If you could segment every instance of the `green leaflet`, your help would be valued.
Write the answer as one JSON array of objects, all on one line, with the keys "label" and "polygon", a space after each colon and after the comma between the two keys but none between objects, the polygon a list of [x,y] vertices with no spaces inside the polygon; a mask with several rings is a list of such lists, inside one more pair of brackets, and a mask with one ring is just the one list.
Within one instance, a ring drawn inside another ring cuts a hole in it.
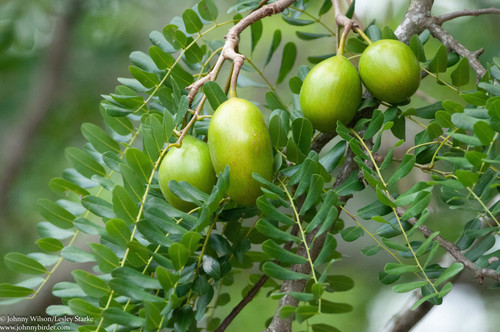
[{"label": "green leaflet", "polygon": [[46,268],[36,260],[21,253],[12,252],[8,253],[4,257],[4,262],[7,267],[11,270],[16,272],[21,273],[36,275],[43,274],[48,272]]}]

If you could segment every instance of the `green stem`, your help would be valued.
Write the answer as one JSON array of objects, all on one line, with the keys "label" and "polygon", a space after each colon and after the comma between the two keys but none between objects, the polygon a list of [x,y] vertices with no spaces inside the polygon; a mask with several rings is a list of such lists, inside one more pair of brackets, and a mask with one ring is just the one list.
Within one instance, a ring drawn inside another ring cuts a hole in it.
[{"label": "green stem", "polygon": [[[398,223],[400,229],[404,237],[406,243],[414,258],[416,263],[426,280],[432,287],[436,293],[439,293],[432,282],[430,281],[415,252],[412,247],[407,234],[402,225],[402,222],[396,209],[393,205],[392,209]],[[391,201],[394,201],[390,193],[387,189],[387,186],[382,176],[379,168],[375,160],[371,151],[368,147],[364,141],[354,129],[350,129],[360,143],[368,154],[379,177],[379,178],[384,186],[383,190],[387,196]]]},{"label": "green stem", "polygon": [[440,79],[438,75],[431,72],[428,69],[421,65],[421,69],[425,71],[425,72],[431,76],[433,76],[438,81],[442,83],[446,86],[458,93],[459,92],[460,92],[458,88],[456,88],[448,83]]},{"label": "green stem", "polygon": [[449,178],[451,175],[452,177],[452,172],[447,172],[438,170],[434,168],[429,168],[429,166],[424,165],[415,163],[414,166],[420,169],[425,172],[438,174],[446,178]]},{"label": "green stem", "polygon": [[467,187],[467,189],[472,196],[476,199],[491,219],[500,227],[500,225],[499,221],[498,221],[490,210],[484,203],[481,199],[481,198],[476,195],[476,194],[471,188]]},{"label": "green stem", "polygon": [[[340,40],[339,45],[339,46],[337,54],[338,55],[342,56],[344,52],[344,47],[347,33],[343,33]],[[344,32],[346,31],[345,29]]]},{"label": "green stem", "polygon": [[432,142],[427,142],[410,147],[406,152],[406,154],[410,154],[408,153],[413,150],[423,146],[432,145],[440,143],[441,142],[435,141],[430,141]]},{"label": "green stem", "polygon": [[[50,278],[57,270],[64,259],[63,257],[60,257],[49,272],[46,277],[34,292],[32,296],[26,299],[31,300],[35,299],[40,292],[44,287],[50,279]],[[120,153],[119,158],[122,159],[125,155],[126,152],[133,143],[138,136],[139,131],[135,131],[132,137],[126,145],[127,147]],[[81,231],[76,230],[66,247],[73,245]],[[104,191],[105,190],[101,187],[95,195],[99,198]],[[107,176],[108,179],[111,178],[114,173],[114,170],[111,170]],[[82,218],[87,218],[91,211],[87,210]]]},{"label": "green stem", "polygon": [[307,260],[310,266],[311,271],[313,280],[314,280],[316,284],[318,281],[315,274],[314,265],[312,258],[306,238],[305,232],[302,227],[300,216],[295,205],[293,198],[290,194],[287,188],[287,187],[282,180],[278,178],[278,179],[288,198],[295,216],[295,221],[299,228],[306,253],[307,257]]},{"label": "green stem", "polygon": [[[451,137],[449,134],[440,144],[437,149],[433,155],[433,156],[429,165],[430,170],[431,169],[434,167],[435,159],[436,158],[439,151]],[[453,134],[454,133],[459,129],[457,128],[453,130]]]},{"label": "green stem", "polygon": [[290,8],[299,12],[300,12],[309,17],[317,23],[321,25],[329,32],[334,36],[337,34],[333,31],[324,23],[318,18],[311,14],[306,11],[305,11],[293,6],[288,7]]},{"label": "green stem", "polygon": [[202,67],[199,74],[198,73],[197,77],[200,78],[202,77],[205,70],[210,62],[218,53],[222,51],[223,47],[221,47],[219,48],[213,52],[205,62]]},{"label": "green stem", "polygon": [[230,87],[229,94],[229,98],[237,98],[237,94],[236,89],[235,87]]},{"label": "green stem", "polygon": [[200,266],[201,266],[202,260],[206,250],[210,236],[212,232],[216,225],[217,217],[215,217],[208,231],[204,242],[202,248],[202,250],[199,256],[196,268],[195,275],[195,279],[198,274]]},{"label": "green stem", "polygon": [[215,24],[211,27],[206,30],[198,36],[187,46],[181,52],[175,61],[172,65],[168,70],[158,85],[154,85],[156,86],[146,100],[132,112],[135,113],[141,110],[144,106],[148,104],[153,97],[164,84],[166,80],[170,75],[173,69],[179,62],[188,49],[204,36],[210,32],[222,26],[236,22],[233,20],[225,22],[219,24]]},{"label": "green stem", "polygon": [[[498,137],[498,132],[496,132],[491,143],[490,144],[486,153],[488,157],[488,159],[491,151],[491,150],[496,142]],[[484,167],[486,163],[483,161],[480,168],[479,172],[480,174],[483,170],[483,166]],[[494,169],[496,172],[497,170]],[[493,169],[493,167],[491,168]]]},{"label": "green stem", "polygon": [[356,33],[357,32],[370,46],[373,42],[364,32],[361,28],[360,28],[358,27],[354,29]]},{"label": "green stem", "polygon": [[275,88],[270,82],[260,69],[252,62],[250,58],[246,58],[247,63],[249,63],[256,71],[266,84],[269,88],[272,92],[273,91],[282,105],[286,105],[278,93]]},{"label": "green stem", "polygon": [[[374,234],[373,234],[367,229],[358,221],[357,221],[355,217],[341,205],[340,208],[365,232],[382,248],[394,258],[398,263],[403,264],[404,264],[394,253],[376,238]],[[422,276],[415,272],[415,274],[419,279],[424,280],[424,278],[422,278]]]},{"label": "green stem", "polygon": [[[422,123],[411,116],[408,116],[408,119],[421,127],[427,130],[428,126]],[[440,135],[439,138],[443,139],[443,140],[447,138],[442,135]],[[447,142],[448,147],[449,146],[452,146],[452,143]]]}]

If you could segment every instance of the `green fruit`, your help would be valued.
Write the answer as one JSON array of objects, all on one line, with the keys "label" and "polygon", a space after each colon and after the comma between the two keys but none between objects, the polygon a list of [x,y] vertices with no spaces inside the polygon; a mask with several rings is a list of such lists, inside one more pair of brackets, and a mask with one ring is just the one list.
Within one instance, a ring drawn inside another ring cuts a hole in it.
[{"label": "green fruit", "polygon": [[386,39],[374,42],[366,48],[360,58],[358,67],[361,78],[365,86],[373,96],[380,100],[395,104],[405,102],[413,95],[418,88],[420,83],[420,67],[419,62],[411,49],[405,44],[397,40],[392,40]]},{"label": "green fruit", "polygon": [[347,125],[347,124],[352,121],[360,104],[362,91],[360,79],[357,71],[345,56],[334,56],[317,64],[308,74],[305,79],[301,88],[300,97],[300,103],[304,117],[311,121],[314,128],[323,132],[335,132],[337,120]]},{"label": "green fruit", "polygon": [[159,182],[161,190],[167,202],[174,207],[180,210],[188,211],[197,206],[193,203],[184,201],[177,196],[167,187],[170,180],[183,181],[187,182],[196,188],[206,193],[210,193],[216,182],[216,176],[211,162],[208,144],[199,140],[192,136],[186,135],[183,140],[180,148],[172,147],[166,154],[161,163],[159,170]]},{"label": "green fruit", "polygon": [[260,185],[251,175],[255,172],[270,181],[273,173],[273,162],[272,147],[269,132],[259,109],[252,103],[240,98],[231,98],[219,106],[211,119],[208,131],[208,143],[210,150],[210,154],[214,168],[217,173],[223,171],[227,164],[230,168],[230,185],[228,191],[229,197],[238,204],[249,206],[254,205],[257,197],[261,195]]}]

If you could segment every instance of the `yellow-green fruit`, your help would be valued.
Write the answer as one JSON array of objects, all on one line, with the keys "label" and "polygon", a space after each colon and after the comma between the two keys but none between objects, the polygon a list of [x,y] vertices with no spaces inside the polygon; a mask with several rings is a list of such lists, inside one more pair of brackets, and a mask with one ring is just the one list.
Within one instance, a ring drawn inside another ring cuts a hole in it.
[{"label": "yellow-green fruit", "polygon": [[239,98],[231,98],[219,106],[211,119],[208,131],[208,142],[212,162],[216,172],[222,172],[227,164],[230,168],[230,185],[228,191],[229,197],[239,204],[249,206],[255,204],[256,198],[262,194],[259,183],[251,175],[255,172],[270,181],[273,173],[273,162],[272,147],[269,132],[259,109],[249,101]]},{"label": "yellow-green fruit", "polygon": [[397,40],[387,39],[375,41],[365,49],[360,58],[358,67],[360,75],[364,85],[373,96],[380,100],[395,104],[405,102],[413,95],[418,88],[420,83],[420,74],[421,72],[419,62],[415,55],[409,46]]},{"label": "yellow-green fruit", "polygon": [[187,182],[196,188],[206,193],[210,193],[216,182],[216,175],[210,159],[209,147],[206,143],[192,136],[186,135],[183,140],[180,148],[173,147],[167,153],[161,163],[159,170],[159,182],[161,190],[167,202],[174,207],[180,210],[188,211],[195,207],[194,203],[184,201],[177,196],[167,187],[170,180],[183,181]]},{"label": "yellow-green fruit", "polygon": [[347,124],[352,121],[361,102],[361,82],[357,71],[345,56],[338,55],[325,60],[313,67],[306,77],[301,88],[300,97],[300,103],[304,117],[311,121],[314,128],[323,132],[335,132],[337,121]]}]

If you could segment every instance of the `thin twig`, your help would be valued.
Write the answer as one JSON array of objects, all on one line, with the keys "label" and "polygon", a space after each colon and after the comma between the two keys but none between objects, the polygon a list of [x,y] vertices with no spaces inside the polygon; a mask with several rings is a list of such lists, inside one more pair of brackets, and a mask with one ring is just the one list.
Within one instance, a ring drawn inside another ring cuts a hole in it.
[{"label": "thin twig", "polygon": [[340,5],[340,0],[332,0],[333,5],[335,13],[335,21],[338,27],[343,26],[344,28],[338,47],[337,55],[343,55],[344,47],[347,36],[350,31],[359,29],[358,24],[354,21],[348,18],[343,12]]},{"label": "thin twig", "polygon": [[243,309],[248,303],[250,303],[269,278],[267,275],[263,275],[244,297],[233,309],[230,314],[226,317],[215,331],[216,332],[222,332],[226,330],[226,329],[234,319]]},{"label": "thin twig", "polygon": [[431,302],[426,301],[413,311],[410,307],[415,303],[420,300],[422,296],[417,291],[411,300],[411,306],[405,310],[400,314],[399,314],[389,321],[381,332],[407,332],[411,330],[421,319],[425,317],[434,306]]},{"label": "thin twig", "polygon": [[411,0],[409,7],[402,22],[395,31],[396,36],[403,42],[408,43],[411,37],[415,34],[420,34],[427,28],[434,37],[440,40],[449,50],[453,50],[463,57],[467,58],[471,67],[476,73],[476,81],[479,82],[486,72],[486,70],[479,61],[478,58],[484,51],[483,49],[472,51],[469,50],[448,33],[442,26],[443,23],[452,19],[463,16],[474,16],[486,14],[500,14],[500,9],[495,8],[491,8],[472,10],[466,10],[442,15],[437,17],[430,15],[434,0]]},{"label": "thin twig", "polygon": [[482,48],[478,50],[474,51],[469,50],[459,42],[444,29],[441,25],[437,23],[437,18],[433,17],[432,19],[428,21],[427,27],[433,36],[440,40],[447,48],[456,51],[459,55],[468,59],[469,63],[472,68],[476,73],[476,80],[479,81],[483,77],[486,72],[486,70],[483,66],[479,61],[478,58],[484,51]]},{"label": "thin twig", "polygon": [[[230,314],[226,317],[215,331],[216,332],[223,332],[236,317],[243,309],[246,305],[250,303],[253,298],[255,297],[258,292],[264,285],[269,278],[265,273],[250,290],[245,296],[233,309]],[[298,225],[294,225],[290,233],[292,235],[297,235],[299,229]],[[293,245],[293,241],[289,241],[285,243],[284,248],[286,250],[290,250]],[[276,264],[279,264],[279,261],[275,261]]]},{"label": "thin twig", "polygon": [[341,0],[332,0],[332,4],[334,8],[335,14],[335,21],[338,26],[342,26],[349,31],[350,30],[354,30],[358,25],[356,22],[348,18],[343,12],[341,8],[340,1]]},{"label": "thin twig", "polygon": [[498,8],[491,7],[489,8],[477,9],[467,10],[469,9],[463,10],[441,15],[437,17],[437,19],[436,23],[440,25],[441,25],[445,22],[452,20],[459,17],[470,16],[476,16],[488,14],[495,14],[500,15],[500,9]]},{"label": "thin twig", "polygon": [[[438,242],[440,246],[448,252],[458,262],[462,263],[464,266],[466,268],[473,273],[479,284],[482,284],[485,278],[489,278],[493,280],[500,281],[500,274],[494,270],[486,268],[478,268],[475,263],[469,260],[455,244],[449,241],[438,235],[433,239]],[[425,225],[419,225],[418,230],[426,237],[428,237],[435,233],[432,229]],[[398,215],[402,216],[406,210],[402,207],[398,207],[397,210]],[[407,220],[410,224],[415,225],[418,220],[414,217]]]},{"label": "thin twig", "polygon": [[[306,285],[306,280],[290,280],[284,281],[281,288],[281,292],[286,294],[280,300],[274,316],[266,332],[286,332],[291,331],[291,327],[293,322],[293,317],[283,318],[279,316],[280,309],[284,306],[298,306],[299,301],[287,293],[294,292],[302,292]],[[326,236],[326,232],[315,239],[317,233],[320,227],[318,227],[306,236],[306,240],[307,244],[301,243],[297,250],[296,254],[306,258],[306,252],[305,245],[309,246],[315,241],[310,253],[313,262],[315,261],[323,246]],[[334,189],[337,188],[347,180],[353,172],[359,168],[354,160],[355,155],[349,148],[345,157],[345,161],[333,186]],[[291,271],[307,274],[311,273],[310,266],[308,263],[292,265]],[[340,196],[338,201],[345,203],[353,196]]]},{"label": "thin twig", "polygon": [[225,60],[232,60],[234,65],[233,67],[230,91],[231,96],[235,94],[238,76],[245,59],[244,55],[237,53],[236,48],[239,43],[239,35],[248,27],[257,21],[265,17],[274,15],[281,12],[293,4],[297,0],[279,0],[273,3],[265,5],[255,10],[241,20],[229,30],[225,38],[226,40],[221,53],[212,71],[204,77],[187,87],[189,91],[188,97],[191,102],[199,90],[206,82],[215,80]]}]

